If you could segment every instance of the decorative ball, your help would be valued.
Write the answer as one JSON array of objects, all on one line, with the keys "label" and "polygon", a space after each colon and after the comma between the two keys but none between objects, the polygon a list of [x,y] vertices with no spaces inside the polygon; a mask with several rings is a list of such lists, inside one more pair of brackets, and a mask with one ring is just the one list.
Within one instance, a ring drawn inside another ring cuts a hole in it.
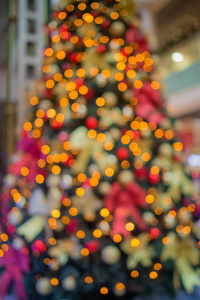
[{"label": "decorative ball", "polygon": [[39,106],[40,109],[47,110],[51,108],[52,108],[52,104],[51,101],[47,100],[49,99],[45,99],[40,101],[38,106]]},{"label": "decorative ball", "polygon": [[107,264],[111,265],[116,263],[120,260],[121,254],[120,250],[115,246],[112,245],[104,247],[102,251],[101,252],[101,257],[104,263],[105,262]]},{"label": "decorative ball", "polygon": [[164,157],[171,158],[173,154],[173,150],[172,146],[168,143],[163,143],[163,144],[159,146],[159,154],[163,155]]},{"label": "decorative ball", "polygon": [[13,187],[14,186],[16,181],[16,177],[12,174],[7,174],[4,178],[4,184],[10,187]]},{"label": "decorative ball", "polygon": [[94,117],[91,116],[87,118],[85,122],[86,127],[90,130],[91,129],[96,129],[98,125],[98,120]]},{"label": "decorative ball", "polygon": [[153,213],[151,212],[146,212],[143,214],[143,218],[146,223],[150,224],[151,222],[154,218],[155,217]]},{"label": "decorative ball", "polygon": [[125,33],[126,29],[125,25],[123,25],[125,24],[119,21],[115,21],[117,22],[114,22],[110,25],[109,30],[112,35],[117,36],[118,36],[118,37],[123,35]]},{"label": "decorative ball", "polygon": [[103,97],[105,101],[105,105],[110,108],[111,108],[117,105],[118,101],[117,95],[112,92],[106,92],[102,94],[102,99]]},{"label": "decorative ball", "polygon": [[15,239],[14,237],[12,244],[15,249],[18,250],[22,249],[22,246],[23,248],[25,244],[22,238],[16,237]]},{"label": "decorative ball", "polygon": [[65,174],[62,178],[60,184],[61,187],[65,189],[70,189],[72,186],[73,182],[72,178],[69,174]]},{"label": "decorative ball", "polygon": [[46,277],[44,277],[40,279],[36,282],[36,290],[40,295],[45,296],[49,295],[51,293],[52,289],[51,282],[50,284],[50,279]]},{"label": "decorative ball", "polygon": [[121,134],[120,130],[116,128],[112,128],[111,130],[110,128],[110,132],[112,137],[115,141],[118,141],[120,139],[121,135]]},{"label": "decorative ball", "polygon": [[101,194],[102,195],[106,195],[110,192],[111,186],[108,182],[103,182],[99,185],[98,189]]},{"label": "decorative ball", "polygon": [[102,54],[105,53],[106,49],[106,46],[104,44],[100,44],[97,48],[98,53]]},{"label": "decorative ball", "polygon": [[123,288],[119,286],[119,288],[117,288],[117,284],[113,289],[113,292],[115,296],[120,297],[124,296],[126,293],[126,289],[124,286]]},{"label": "decorative ball", "polygon": [[68,291],[72,291],[76,288],[77,284],[75,279],[74,276],[70,275],[68,276],[67,277],[63,279],[62,284],[63,288]]},{"label": "decorative ball", "polygon": [[123,170],[125,171],[120,172],[118,176],[118,180],[122,185],[126,185],[130,183],[134,180],[134,176],[132,172],[128,170]]},{"label": "decorative ball", "polygon": [[49,188],[50,188],[54,186],[59,186],[60,182],[61,179],[59,175],[50,174],[50,176],[49,174],[46,180],[46,183]]},{"label": "decorative ball", "polygon": [[67,141],[69,136],[67,132],[63,131],[61,131],[58,136],[58,139],[62,142],[63,142]]},{"label": "decorative ball", "polygon": [[127,159],[129,156],[129,152],[127,148],[123,147],[120,147],[122,148],[118,148],[116,151],[116,154],[117,158],[121,161]]},{"label": "decorative ball", "polygon": [[8,214],[8,222],[14,226],[16,226],[20,224],[23,220],[23,215],[21,211],[10,211]]},{"label": "decorative ball", "polygon": [[132,90],[128,89],[122,94],[124,95],[122,95],[124,100],[127,102],[129,102],[132,97],[133,97],[133,93]]}]

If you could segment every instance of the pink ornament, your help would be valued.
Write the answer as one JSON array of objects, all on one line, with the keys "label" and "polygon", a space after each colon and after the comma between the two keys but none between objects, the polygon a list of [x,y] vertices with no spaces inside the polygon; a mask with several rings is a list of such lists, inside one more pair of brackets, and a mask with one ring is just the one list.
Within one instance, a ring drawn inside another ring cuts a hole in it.
[{"label": "pink ornament", "polygon": [[69,136],[67,132],[63,131],[61,131],[58,136],[58,139],[62,142],[64,142],[68,140]]}]

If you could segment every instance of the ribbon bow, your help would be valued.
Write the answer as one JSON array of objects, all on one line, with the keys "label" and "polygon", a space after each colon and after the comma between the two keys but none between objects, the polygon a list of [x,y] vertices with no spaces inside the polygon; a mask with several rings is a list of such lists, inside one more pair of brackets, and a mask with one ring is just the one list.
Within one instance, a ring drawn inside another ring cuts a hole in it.
[{"label": "ribbon bow", "polygon": [[82,172],[86,172],[89,161],[92,158],[97,164],[102,173],[103,172],[104,172],[107,166],[107,160],[108,154],[102,150],[104,150],[104,144],[99,142],[95,139],[90,139],[88,136],[88,131],[86,127],[82,126],[81,126],[74,130],[70,136],[70,141],[72,145],[72,149],[76,150],[80,151],[79,152],[76,159],[76,163],[74,167],[73,168],[73,172],[74,174],[78,174]]},{"label": "ribbon bow", "polygon": [[23,281],[23,276],[22,272],[28,272],[29,270],[29,257],[25,255],[20,251],[15,250],[11,245],[9,249],[0,260],[0,267],[4,267],[4,269],[0,277],[1,287],[0,291],[0,295],[4,300],[9,288],[9,287],[12,282],[14,283],[14,287],[16,291],[16,294],[19,300],[23,300],[21,299],[27,300],[28,298],[25,289]]},{"label": "ribbon bow", "polygon": [[[20,176],[22,167],[26,167],[29,169],[29,173],[26,177],[26,180],[30,182],[30,181],[34,181],[36,176],[39,172],[39,168],[37,164],[39,159],[44,157],[46,156],[42,154],[41,149],[43,144],[44,144],[41,138],[39,139],[34,139],[33,137],[29,137],[26,135],[22,137],[17,146],[18,156],[17,161],[12,164],[8,167],[8,173],[13,173],[16,177]],[[23,155],[20,154],[20,152],[23,152]]]},{"label": "ribbon bow", "polygon": [[140,116],[149,122],[155,122],[158,124],[163,120],[163,116],[159,110],[162,106],[162,102],[160,92],[151,88],[151,83],[146,81],[141,89],[137,89],[133,87],[133,91],[135,96],[138,100],[138,103],[136,107],[136,114]]},{"label": "ribbon bow", "polygon": [[180,288],[180,278],[183,285],[187,292],[192,292],[195,285],[199,285],[199,277],[197,273],[192,266],[197,266],[199,263],[199,251],[191,238],[183,239],[179,239],[176,234],[171,232],[167,235],[170,239],[170,243],[164,246],[163,250],[161,254],[161,260],[163,261],[174,260],[174,285],[177,289]]},{"label": "ribbon bow", "polygon": [[130,232],[126,230],[125,226],[127,222],[126,218],[130,216],[133,221],[140,230],[143,231],[147,230],[147,226],[143,220],[138,207],[146,207],[147,205],[146,200],[145,202],[146,193],[137,183],[133,182],[127,185],[126,187],[122,188],[119,182],[113,182],[110,193],[104,198],[104,202],[105,206],[113,215],[112,232],[112,237],[116,234],[120,234],[126,237],[131,236]]}]

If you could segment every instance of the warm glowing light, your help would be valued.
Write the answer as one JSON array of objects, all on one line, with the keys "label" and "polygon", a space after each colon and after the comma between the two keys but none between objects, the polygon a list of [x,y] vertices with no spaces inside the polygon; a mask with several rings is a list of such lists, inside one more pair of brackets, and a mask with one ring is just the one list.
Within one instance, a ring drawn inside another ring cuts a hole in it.
[{"label": "warm glowing light", "polygon": [[72,12],[74,9],[75,8],[74,5],[70,5],[72,4],[69,5],[66,7],[67,11]]},{"label": "warm glowing light", "polygon": [[52,173],[56,175],[60,174],[61,170],[61,168],[60,167],[55,165],[54,167],[53,165],[52,172]]},{"label": "warm glowing light", "polygon": [[55,286],[59,284],[59,282],[57,278],[52,278],[51,280],[51,284]]},{"label": "warm glowing light", "polygon": [[162,265],[160,263],[156,263],[154,266],[154,268],[157,272],[158,271],[162,269]]},{"label": "warm glowing light", "polygon": [[85,281],[88,285],[89,284],[93,283],[93,278],[89,276],[88,275],[85,279]]},{"label": "warm glowing light", "polygon": [[21,171],[22,176],[27,176],[29,173],[29,169],[27,167],[23,167],[22,166]]},{"label": "warm glowing light", "polygon": [[139,272],[135,270],[134,269],[131,273],[131,277],[136,278],[139,276]]},{"label": "warm glowing light", "polygon": [[136,76],[136,72],[133,70],[128,70],[127,73],[127,77],[130,78],[134,78]]},{"label": "warm glowing light", "polygon": [[56,209],[52,211],[52,216],[55,218],[59,218],[60,216],[60,211]]},{"label": "warm glowing light", "polygon": [[114,170],[111,168],[107,168],[105,171],[105,175],[108,177],[112,177],[114,174]]},{"label": "warm glowing light", "polygon": [[154,134],[156,134],[154,135],[158,138],[162,138],[164,135],[164,133],[162,129],[157,129]]},{"label": "warm glowing light", "polygon": [[95,2],[91,3],[91,8],[93,9],[97,9],[99,7],[99,3],[98,2]]},{"label": "warm glowing light", "polygon": [[58,14],[58,18],[62,20],[66,18],[67,14],[65,12],[61,12]]},{"label": "warm glowing light", "polygon": [[94,19],[94,18],[90,13],[86,13],[83,15],[83,19],[88,23],[91,23]]},{"label": "warm glowing light", "polygon": [[129,231],[133,231],[135,228],[135,226],[132,222],[128,222],[126,225],[126,230]]},{"label": "warm glowing light", "polygon": [[108,294],[108,289],[106,287],[102,287],[100,290],[100,293],[104,295],[107,294]]},{"label": "warm glowing light", "polygon": [[160,88],[160,86],[159,82],[155,81],[154,80],[151,84],[152,89],[156,90]]},{"label": "warm glowing light", "polygon": [[66,98],[61,98],[60,102],[60,106],[65,107],[69,104],[69,100]]},{"label": "warm glowing light", "polygon": [[153,271],[149,274],[149,277],[152,279],[156,279],[158,276],[157,272]]},{"label": "warm glowing light", "polygon": [[96,104],[101,107],[102,106],[106,103],[105,102],[104,98],[100,97],[96,99]]},{"label": "warm glowing light", "polygon": [[47,48],[44,53],[46,57],[47,56],[52,56],[54,51],[53,50],[52,48]]},{"label": "warm glowing light", "polygon": [[83,248],[81,251],[81,254],[84,256],[88,256],[89,254],[89,250],[87,248]]},{"label": "warm glowing light", "polygon": [[133,238],[131,242],[132,247],[136,247],[135,248],[139,246],[140,245],[140,241],[136,238]]},{"label": "warm glowing light", "polygon": [[8,235],[4,233],[2,233],[0,237],[3,242],[6,242],[8,239]]},{"label": "warm glowing light", "polygon": [[53,88],[55,84],[54,80],[50,79],[46,81],[46,87],[49,89]]},{"label": "warm glowing light", "polygon": [[137,90],[138,89],[142,88],[143,84],[141,80],[137,80],[134,82],[134,86]]},{"label": "warm glowing light", "polygon": [[122,236],[119,234],[115,234],[113,238],[113,241],[116,243],[120,243],[122,240]]},{"label": "warm glowing light", "polygon": [[69,69],[67,69],[64,73],[65,77],[67,78],[71,78],[73,75],[73,70]]},{"label": "warm glowing light", "polygon": [[97,229],[96,230],[95,229],[93,233],[94,237],[99,238],[103,235],[102,234],[101,230]]},{"label": "warm glowing light", "polygon": [[183,144],[179,142],[177,142],[173,144],[174,149],[179,152],[183,150]]},{"label": "warm glowing light", "polygon": [[95,130],[89,130],[88,132],[88,136],[90,139],[94,139],[96,137],[97,133]]},{"label": "warm glowing light", "polygon": [[85,190],[82,188],[77,188],[76,192],[77,196],[81,197],[85,195]]},{"label": "warm glowing light", "polygon": [[127,84],[122,82],[123,83],[119,83],[118,87],[119,91],[123,92],[127,90]]},{"label": "warm glowing light", "polygon": [[39,173],[36,177],[36,181],[38,184],[42,184],[44,181],[44,176],[40,174]]},{"label": "warm glowing light", "polygon": [[26,122],[24,125],[24,130],[26,131],[30,131],[32,128],[32,124],[30,122]]},{"label": "warm glowing light", "polygon": [[78,238],[83,239],[85,236],[85,232],[81,230],[79,230],[76,234]]},{"label": "warm glowing light", "polygon": [[55,43],[58,43],[60,40],[60,36],[59,35],[55,35],[52,37],[52,41]]},{"label": "warm glowing light", "polygon": [[65,150],[70,150],[72,148],[72,144],[68,141],[66,142],[65,142],[63,146]]},{"label": "warm glowing light", "polygon": [[58,52],[57,55],[56,55],[59,60],[60,60],[64,59],[66,55],[64,51],[62,50]]},{"label": "warm glowing light", "polygon": [[101,209],[100,213],[102,217],[107,217],[109,214],[109,210],[105,208]]},{"label": "warm glowing light", "polygon": [[71,200],[68,198],[64,198],[62,202],[64,206],[68,207],[69,206],[71,205]]},{"label": "warm glowing light", "polygon": [[145,199],[145,201],[149,204],[153,203],[155,199],[153,195],[147,195]]},{"label": "warm glowing light", "polygon": [[34,98],[33,96],[30,100],[30,104],[33,105],[33,106],[38,104],[39,100],[38,98],[34,96]]},{"label": "warm glowing light", "polygon": [[170,238],[168,237],[164,237],[162,240],[163,244],[166,245],[170,243]]},{"label": "warm glowing light", "polygon": [[56,239],[54,238],[50,238],[48,241],[50,245],[56,245]]},{"label": "warm glowing light", "polygon": [[72,216],[76,216],[78,214],[78,210],[74,207],[71,207],[69,210],[70,215]]}]

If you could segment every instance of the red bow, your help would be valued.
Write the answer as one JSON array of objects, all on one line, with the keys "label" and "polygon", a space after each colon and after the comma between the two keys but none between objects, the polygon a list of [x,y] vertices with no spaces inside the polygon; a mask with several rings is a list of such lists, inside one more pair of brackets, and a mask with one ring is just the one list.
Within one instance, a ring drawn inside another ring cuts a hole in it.
[{"label": "red bow", "polygon": [[163,119],[163,115],[161,111],[160,110],[163,106],[161,96],[159,91],[155,90],[152,89],[151,84],[150,82],[145,82],[144,84],[143,82],[143,87],[139,89],[137,89],[133,87],[134,96],[138,99],[138,103],[136,107],[136,114],[140,116],[149,122],[156,122],[158,125]]},{"label": "red bow", "polygon": [[17,151],[23,152],[23,156],[16,162],[15,162],[9,166],[7,172],[13,174],[18,177],[20,176],[22,167],[27,167],[29,170],[29,174],[26,176],[26,180],[31,182],[35,180],[36,175],[41,172],[41,170],[38,166],[38,160],[41,158],[45,158],[45,154],[42,154],[41,149],[44,144],[42,139],[35,139],[26,135],[25,134],[20,141],[17,146]]},{"label": "red bow", "polygon": [[14,283],[14,287],[16,291],[16,294],[19,300],[23,300],[21,299],[27,300],[28,298],[25,289],[23,281],[23,276],[22,272],[28,272],[29,270],[29,257],[25,255],[20,251],[15,250],[11,245],[9,249],[0,260],[0,267],[4,267],[4,270],[0,277],[1,286],[0,291],[0,296],[4,299],[9,289],[9,287],[12,282]]},{"label": "red bow", "polygon": [[120,182],[114,182],[110,192],[104,199],[105,207],[113,214],[112,233],[112,237],[116,234],[120,234],[125,237],[130,236],[130,232],[126,230],[127,217],[131,217],[136,226],[142,231],[147,230],[147,226],[143,220],[140,212],[138,207],[146,207],[147,205],[146,200],[145,202],[146,193],[137,183],[133,182],[129,184],[123,189],[119,183]]}]

